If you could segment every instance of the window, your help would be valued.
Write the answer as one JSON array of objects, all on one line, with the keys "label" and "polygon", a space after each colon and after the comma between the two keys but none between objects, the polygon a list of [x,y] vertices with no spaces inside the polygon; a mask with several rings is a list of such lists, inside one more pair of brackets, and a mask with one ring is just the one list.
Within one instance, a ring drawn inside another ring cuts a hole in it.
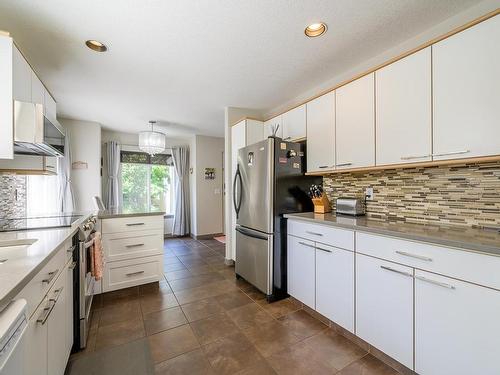
[{"label": "window", "polygon": [[159,154],[152,156],[146,153],[129,151],[121,151],[122,198],[124,210],[128,211],[147,210],[157,210],[164,211],[168,214],[173,214],[174,210],[174,169],[171,155],[167,154]]}]

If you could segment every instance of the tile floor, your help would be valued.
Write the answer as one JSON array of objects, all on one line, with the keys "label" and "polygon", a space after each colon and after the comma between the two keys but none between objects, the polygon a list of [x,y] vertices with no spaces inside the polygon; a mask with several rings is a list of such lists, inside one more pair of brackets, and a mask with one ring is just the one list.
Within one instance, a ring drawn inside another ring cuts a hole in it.
[{"label": "tile floor", "polygon": [[72,356],[71,361],[103,351],[110,351],[138,340],[146,340],[156,374],[314,374],[365,375],[395,375],[399,373],[383,363],[315,318],[290,299],[268,304],[261,293],[244,281],[235,279],[234,268],[224,265],[225,246],[216,240],[195,240],[187,238],[166,240],[164,247],[164,268],[165,280],[157,283],[104,294],[95,299],[90,337],[87,350]]}]

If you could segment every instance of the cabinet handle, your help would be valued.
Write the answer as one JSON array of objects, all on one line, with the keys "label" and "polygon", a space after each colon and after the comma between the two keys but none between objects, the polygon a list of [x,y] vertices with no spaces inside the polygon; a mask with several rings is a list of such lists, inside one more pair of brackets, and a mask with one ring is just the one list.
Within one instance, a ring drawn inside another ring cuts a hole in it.
[{"label": "cabinet handle", "polygon": [[9,260],[6,258],[4,259],[0,259],[0,264],[3,264]]},{"label": "cabinet handle", "polygon": [[140,247],[145,245],[143,244],[145,243],[140,243],[136,244],[126,245],[126,248]]},{"label": "cabinet handle", "polygon": [[37,323],[39,323],[43,326],[46,322],[55,305],[55,303],[54,303],[49,306],[46,306],[43,310],[42,314],[37,318]]},{"label": "cabinet handle", "polygon": [[142,222],[140,223],[128,223],[125,225],[130,226],[138,226],[146,224]]},{"label": "cabinet handle", "polygon": [[62,292],[64,289],[65,288],[61,287],[58,289],[54,290],[55,297],[49,299],[49,301],[54,302],[54,305],[57,302],[62,293]]},{"label": "cabinet handle", "polygon": [[402,155],[401,160],[409,160],[418,159],[427,158],[433,156],[430,154],[426,155],[423,155],[419,156],[415,155],[411,156],[403,156]]},{"label": "cabinet handle", "polygon": [[460,151],[455,151],[442,153],[432,154],[432,156],[441,156],[456,155],[468,153],[471,151],[469,150],[464,150]]},{"label": "cabinet handle", "polygon": [[57,268],[56,270],[48,273],[49,277],[46,279],[44,279],[43,278],[42,283],[45,283],[50,284],[51,282],[55,277],[58,273],[59,270]]},{"label": "cabinet handle", "polygon": [[291,136],[289,136],[283,139],[286,141],[287,141],[291,139]]},{"label": "cabinet handle", "polygon": [[426,278],[422,276],[415,276],[416,279],[433,284],[439,286],[453,290],[456,289],[453,285]]},{"label": "cabinet handle", "polygon": [[46,165],[45,164],[45,168],[50,169],[55,169],[55,167],[54,166]]},{"label": "cabinet handle", "polygon": [[395,251],[397,254],[413,258],[417,259],[431,262],[432,260],[433,259],[425,256],[424,256],[413,254],[403,251]]},{"label": "cabinet handle", "polygon": [[338,167],[344,166],[348,166],[352,165],[352,162],[349,162],[345,163],[339,163],[335,165]]},{"label": "cabinet handle", "polygon": [[318,168],[323,169],[325,169],[329,167],[326,165],[321,165],[323,166],[319,166]]},{"label": "cabinet handle", "polygon": [[316,247],[317,250],[320,250],[324,252],[331,253],[332,253],[332,250],[324,249],[326,248]]},{"label": "cabinet handle", "polygon": [[68,270],[72,270],[76,267],[77,263],[75,260],[68,268],[70,269]]},{"label": "cabinet handle", "polygon": [[144,273],[146,271],[136,271],[138,272],[127,273],[126,276],[129,277],[139,275]]},{"label": "cabinet handle", "polygon": [[323,236],[323,234],[315,232],[310,231],[306,231],[307,234],[318,236]]},{"label": "cabinet handle", "polygon": [[74,249],[75,251],[76,245],[71,246],[69,249],[67,249],[68,254],[69,253],[73,253]]},{"label": "cabinet handle", "polygon": [[315,246],[313,245],[311,245],[307,243],[303,242],[299,242],[300,245],[301,243],[301,245],[313,248],[315,248]]},{"label": "cabinet handle", "polygon": [[400,274],[405,276],[412,277],[413,279],[413,275],[407,272],[394,269],[390,267],[385,266],[381,266],[379,267],[385,270]]}]

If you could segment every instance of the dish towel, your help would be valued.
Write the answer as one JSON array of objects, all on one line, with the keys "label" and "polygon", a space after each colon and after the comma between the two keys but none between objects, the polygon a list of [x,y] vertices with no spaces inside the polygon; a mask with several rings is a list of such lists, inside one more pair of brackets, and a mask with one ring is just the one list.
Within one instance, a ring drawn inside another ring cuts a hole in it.
[{"label": "dish towel", "polygon": [[92,267],[91,265],[92,276],[94,276],[96,281],[101,280],[103,273],[104,262],[103,261],[103,254],[101,236],[101,232],[95,232],[93,235],[93,239],[94,243],[91,249],[92,254],[91,257]]}]

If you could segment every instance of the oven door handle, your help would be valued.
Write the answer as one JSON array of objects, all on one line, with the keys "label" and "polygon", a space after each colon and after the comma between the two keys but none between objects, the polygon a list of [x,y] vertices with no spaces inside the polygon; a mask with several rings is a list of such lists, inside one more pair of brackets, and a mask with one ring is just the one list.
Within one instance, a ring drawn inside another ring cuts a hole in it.
[{"label": "oven door handle", "polygon": [[86,242],[85,241],[83,245],[84,249],[86,249],[90,247],[94,244],[94,239],[89,240],[91,241]]}]

